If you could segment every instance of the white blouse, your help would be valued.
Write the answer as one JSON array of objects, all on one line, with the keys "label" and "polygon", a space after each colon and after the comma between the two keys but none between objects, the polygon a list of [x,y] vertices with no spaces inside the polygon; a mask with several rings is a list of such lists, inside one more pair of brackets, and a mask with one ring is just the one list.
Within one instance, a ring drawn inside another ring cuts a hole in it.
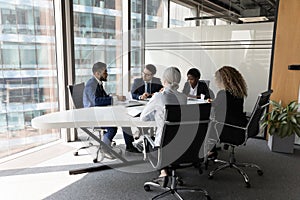
[{"label": "white blouse", "polygon": [[155,136],[155,146],[160,146],[162,133],[164,124],[165,116],[165,105],[168,104],[187,104],[187,96],[184,94],[174,90],[172,90],[169,88],[165,88],[162,92],[158,92],[154,94],[148,103],[147,103],[140,116],[141,121],[155,121],[156,123],[157,128]]}]

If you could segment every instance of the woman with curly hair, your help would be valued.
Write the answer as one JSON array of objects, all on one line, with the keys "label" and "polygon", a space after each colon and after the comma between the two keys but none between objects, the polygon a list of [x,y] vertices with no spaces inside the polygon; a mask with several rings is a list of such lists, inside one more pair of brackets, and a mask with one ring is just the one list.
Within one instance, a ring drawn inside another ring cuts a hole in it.
[{"label": "woman with curly hair", "polygon": [[[244,112],[244,98],[247,97],[247,86],[245,81],[243,77],[240,72],[236,69],[232,67],[228,66],[224,66],[215,72],[215,80],[216,84],[220,90],[218,92],[215,99],[211,101],[214,112],[214,117],[216,121],[230,124],[238,126],[246,126],[247,122],[246,116]],[[217,131],[220,141],[225,142],[227,141],[234,144],[236,143],[238,144],[242,140],[244,140],[244,134],[241,133],[240,130],[227,126],[218,126]],[[214,147],[209,156],[215,158],[217,154]]]}]

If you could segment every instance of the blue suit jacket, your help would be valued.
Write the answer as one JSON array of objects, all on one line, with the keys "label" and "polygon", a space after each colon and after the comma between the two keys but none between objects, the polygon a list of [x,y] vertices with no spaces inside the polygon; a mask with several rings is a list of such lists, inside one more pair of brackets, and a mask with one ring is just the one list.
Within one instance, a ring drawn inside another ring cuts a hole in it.
[{"label": "blue suit jacket", "polygon": [[[145,92],[145,83],[143,79],[142,78],[138,78],[136,79],[135,79],[131,89],[132,98],[138,100],[140,95],[144,94]],[[151,94],[157,92],[163,87],[161,82],[159,78],[153,77],[151,83],[150,90],[151,88]]]},{"label": "blue suit jacket", "polygon": [[98,82],[95,77],[93,77],[89,79],[85,85],[83,97],[83,101],[84,107],[104,106],[105,106],[113,104],[112,103],[112,97],[107,95],[104,89],[99,86]]}]

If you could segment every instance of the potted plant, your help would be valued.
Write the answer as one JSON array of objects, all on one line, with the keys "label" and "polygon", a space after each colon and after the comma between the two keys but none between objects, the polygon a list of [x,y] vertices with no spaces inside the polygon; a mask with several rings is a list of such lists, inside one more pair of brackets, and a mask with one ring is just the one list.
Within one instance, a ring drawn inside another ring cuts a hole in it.
[{"label": "potted plant", "polygon": [[282,101],[277,102],[271,100],[270,103],[271,106],[270,111],[265,114],[263,118],[262,128],[267,127],[267,131],[270,135],[268,142],[268,145],[272,151],[288,153],[293,153],[295,137],[295,133],[300,137],[300,113],[298,110],[299,104],[295,101],[290,102],[286,107],[282,106]]}]

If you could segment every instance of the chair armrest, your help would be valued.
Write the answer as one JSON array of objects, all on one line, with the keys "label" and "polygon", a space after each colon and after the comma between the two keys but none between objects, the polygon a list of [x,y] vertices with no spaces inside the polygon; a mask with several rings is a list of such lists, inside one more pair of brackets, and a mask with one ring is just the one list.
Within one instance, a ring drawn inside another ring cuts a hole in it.
[{"label": "chair armrest", "polygon": [[238,126],[226,123],[223,122],[213,121],[217,124],[221,124],[227,126],[228,126],[239,129],[245,130],[248,128],[244,127]]}]

